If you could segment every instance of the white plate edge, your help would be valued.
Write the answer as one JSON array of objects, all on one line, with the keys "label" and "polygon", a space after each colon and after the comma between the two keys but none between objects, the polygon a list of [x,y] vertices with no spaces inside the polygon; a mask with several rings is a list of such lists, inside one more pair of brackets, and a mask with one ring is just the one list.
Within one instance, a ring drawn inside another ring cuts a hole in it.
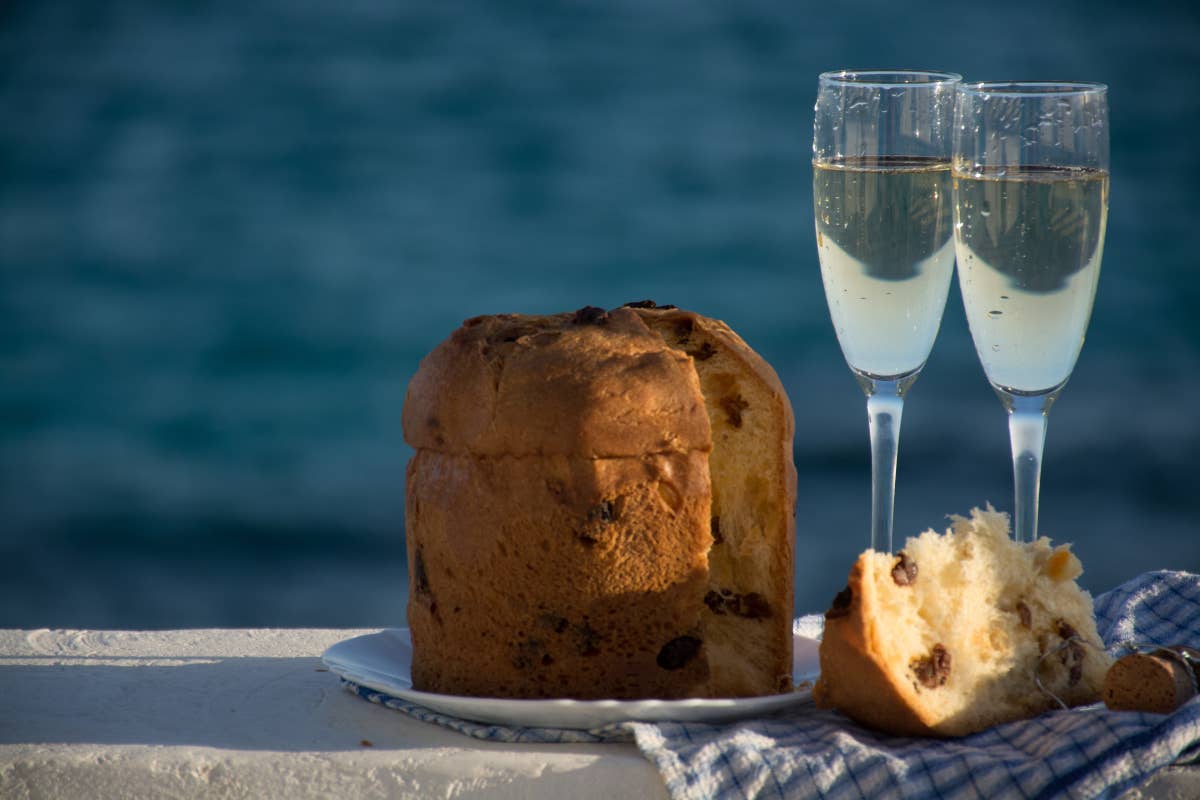
[{"label": "white plate edge", "polygon": [[[411,702],[433,711],[465,719],[505,725],[548,727],[586,730],[617,722],[715,722],[750,718],[757,714],[768,714],[811,700],[811,684],[817,677],[815,658],[812,671],[798,672],[794,664],[793,682],[807,684],[791,692],[748,698],[704,698],[619,700],[615,699],[581,700],[566,698],[544,699],[487,698],[431,693],[413,689],[408,678],[383,673],[339,657],[337,652],[353,645],[371,646],[372,641],[395,635],[410,647],[407,628],[387,628],[371,634],[363,634],[332,644],[321,656],[322,662],[339,677],[370,690]],[[816,640],[793,633],[793,648],[802,643],[815,649]],[[407,683],[408,687],[397,685],[397,680]]]}]

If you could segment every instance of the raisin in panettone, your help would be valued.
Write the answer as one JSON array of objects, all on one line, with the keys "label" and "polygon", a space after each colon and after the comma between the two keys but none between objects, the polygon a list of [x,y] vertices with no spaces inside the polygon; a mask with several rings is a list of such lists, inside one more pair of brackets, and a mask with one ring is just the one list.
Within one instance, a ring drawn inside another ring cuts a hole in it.
[{"label": "raisin in panettone", "polygon": [[791,454],[793,423],[789,402],[773,370],[722,322],[647,302],[606,312],[595,308],[548,316],[500,315],[470,319],[424,359],[408,390],[403,416],[405,439],[417,450],[408,467],[406,508],[414,687],[441,693],[506,697],[622,698],[762,695],[790,689],[795,474]]},{"label": "raisin in panettone", "polygon": [[1083,568],[1067,546],[1051,547],[1048,539],[1022,544],[1009,538],[1007,516],[991,510],[974,509],[970,518],[956,517],[945,535],[930,531],[909,539],[897,555],[866,550],[851,569],[848,586],[836,596],[827,614],[820,650],[820,676],[813,691],[818,705],[834,708],[875,729],[899,735],[959,736],[1058,707],[1058,699],[1070,706],[1097,702],[1110,662],[1097,633],[1091,597],[1075,583]]}]

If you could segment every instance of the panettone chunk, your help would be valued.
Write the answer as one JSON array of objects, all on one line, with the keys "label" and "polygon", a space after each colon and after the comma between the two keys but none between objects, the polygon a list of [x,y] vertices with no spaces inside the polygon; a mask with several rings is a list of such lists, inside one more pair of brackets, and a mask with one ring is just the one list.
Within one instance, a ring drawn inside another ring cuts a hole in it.
[{"label": "panettone chunk", "polygon": [[818,705],[835,708],[872,728],[900,735],[960,736],[1006,721],[1030,717],[1058,706],[1055,696],[1071,707],[1097,701],[1110,662],[1097,633],[1091,597],[1075,583],[1083,568],[1067,546],[1052,547],[1048,539],[1022,545],[1009,538],[1007,516],[991,510],[973,509],[970,518],[956,517],[945,535],[929,531],[906,541],[902,551],[894,554],[864,551],[851,570],[848,584],[830,605],[820,648],[821,674],[814,691]]}]

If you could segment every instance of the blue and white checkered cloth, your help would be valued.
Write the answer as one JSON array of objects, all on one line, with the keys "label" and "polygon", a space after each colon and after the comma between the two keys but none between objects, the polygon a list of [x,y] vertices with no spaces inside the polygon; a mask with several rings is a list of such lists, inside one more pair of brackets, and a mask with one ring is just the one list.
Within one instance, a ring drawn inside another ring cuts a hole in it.
[{"label": "blue and white checkered cloth", "polygon": [[[1200,759],[1200,696],[1169,715],[1109,711],[1101,705],[1049,713],[954,740],[902,738],[875,733],[834,712],[803,704],[773,717],[720,725],[692,723],[624,723],[588,732],[486,725],[449,717],[352,684],[350,689],[371,700],[481,739],[510,742],[597,742],[633,739],[661,773],[672,798],[856,798],[860,797],[955,798],[1114,797],[1145,782],[1162,767]],[[1096,598],[1097,627],[1112,655],[1119,656],[1128,642],[1200,646],[1200,575],[1163,571],[1144,575]],[[813,615],[797,620],[797,631],[815,637],[823,620]]]}]

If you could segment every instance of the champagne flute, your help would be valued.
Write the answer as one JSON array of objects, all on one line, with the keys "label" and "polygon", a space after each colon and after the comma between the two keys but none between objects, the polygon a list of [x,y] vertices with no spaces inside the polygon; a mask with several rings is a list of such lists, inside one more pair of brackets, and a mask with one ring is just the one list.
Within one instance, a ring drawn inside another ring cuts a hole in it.
[{"label": "champagne flute", "polygon": [[1107,219],[1109,149],[1106,86],[1091,83],[987,82],[960,85],[957,94],[953,172],[956,244],[960,286],[970,330],[985,372],[1008,414],[1014,478],[1014,537],[1023,542],[1036,540],[1041,470],[1048,412],[1072,372],[1082,346],[1098,282]]},{"label": "champagne flute", "polygon": [[950,175],[954,89],[962,77],[951,73],[912,71],[840,71],[820,74],[814,121],[813,163],[816,236],[826,299],[844,357],[867,397],[872,469],[871,548],[891,552],[898,439],[904,397],[927,360],[940,325],[954,264]]}]

